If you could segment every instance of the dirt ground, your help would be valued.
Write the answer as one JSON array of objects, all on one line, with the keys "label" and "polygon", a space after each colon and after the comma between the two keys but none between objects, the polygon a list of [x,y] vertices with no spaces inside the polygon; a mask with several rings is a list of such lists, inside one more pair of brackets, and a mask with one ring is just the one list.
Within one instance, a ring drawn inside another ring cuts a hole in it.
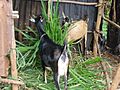
[{"label": "dirt ground", "polygon": [[[109,64],[105,65],[107,69],[108,68],[111,68],[112,72],[110,74],[108,71],[108,78],[110,81],[110,86],[114,87],[112,86],[118,86],[117,89],[118,90],[120,90],[120,76],[117,74],[120,73],[120,56],[116,55],[114,55],[108,52],[104,52],[102,56],[104,58],[108,61]],[[109,90],[114,90],[112,89],[111,89]]]}]

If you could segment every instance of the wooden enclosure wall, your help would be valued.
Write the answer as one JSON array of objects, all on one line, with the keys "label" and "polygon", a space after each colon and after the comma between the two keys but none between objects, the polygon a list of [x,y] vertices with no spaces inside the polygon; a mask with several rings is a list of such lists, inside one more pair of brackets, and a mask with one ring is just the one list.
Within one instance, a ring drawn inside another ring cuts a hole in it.
[{"label": "wooden enclosure wall", "polygon": [[[60,3],[59,8],[60,17],[62,17],[62,10],[65,14],[65,15],[70,17],[71,19],[76,20],[82,19],[85,15],[87,15],[89,20],[88,25],[88,29],[89,31],[93,31],[95,28],[97,8],[93,5],[94,6],[88,6],[75,4],[69,3]],[[26,25],[28,26],[32,26],[31,22],[29,20],[30,16],[38,14],[41,14],[41,5],[40,0],[13,0],[13,9],[17,11],[19,11],[19,16],[20,16],[18,20],[17,22],[16,20],[15,27],[18,27],[20,29],[24,29]],[[88,34],[88,38],[89,38],[87,42],[87,46],[89,50],[90,49],[90,45],[93,38],[93,34]],[[73,1],[88,2],[97,2],[97,0],[70,0]],[[21,38],[20,39],[21,35],[18,34],[17,36],[18,36],[20,40]],[[61,19],[62,21],[62,18]]]},{"label": "wooden enclosure wall", "polygon": [[10,37],[11,33],[10,35],[10,31],[9,27],[5,27],[8,26],[9,21],[8,23],[8,17],[9,13],[8,12],[7,1],[1,0],[0,1],[0,76],[5,77],[7,76],[8,72],[9,59],[8,59],[7,55],[9,54],[10,48],[10,42],[11,42]]}]

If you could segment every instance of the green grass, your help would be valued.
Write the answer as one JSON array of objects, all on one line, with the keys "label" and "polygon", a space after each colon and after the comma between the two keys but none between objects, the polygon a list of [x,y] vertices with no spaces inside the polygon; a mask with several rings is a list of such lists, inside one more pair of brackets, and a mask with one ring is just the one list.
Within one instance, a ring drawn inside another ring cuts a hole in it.
[{"label": "green grass", "polygon": [[38,39],[37,32],[35,32],[36,30],[35,31],[30,28],[31,27],[26,27],[26,31],[29,30],[27,31],[31,31],[32,35],[32,36],[27,32],[22,31],[16,28],[15,27],[16,32],[18,32],[22,34],[24,38],[23,37],[23,42],[20,42],[16,40],[17,45],[15,46],[17,46],[16,50],[17,54],[17,64],[18,70],[21,69],[23,69],[27,67],[31,66],[35,67],[34,66],[36,62],[37,54],[38,53],[40,40]]},{"label": "green grass", "polygon": [[[104,77],[102,75],[101,77],[102,69],[101,71],[100,67],[95,68],[94,64],[90,63],[89,65],[86,60],[86,63],[88,64],[83,63],[85,62],[80,62],[79,57],[79,56],[75,58],[78,59],[74,61],[79,63],[76,64],[75,62],[73,65],[70,65],[70,73],[68,81],[68,90],[104,90],[105,86],[103,83],[105,83]],[[55,88],[53,80],[52,72],[49,71],[47,77],[48,82],[46,85],[43,80],[43,76],[42,72],[41,65],[37,66],[34,66],[36,67],[30,68],[30,67],[24,70],[20,71],[19,72],[19,77],[23,80],[26,85],[26,87],[32,90],[55,90]],[[60,83],[62,90],[63,90],[64,85],[63,78],[62,76],[60,82]],[[96,58],[93,58],[95,59],[91,59],[92,63]],[[98,60],[101,61],[101,60],[102,59]],[[86,64],[88,66],[85,66]],[[88,60],[89,63],[90,61]]]},{"label": "green grass", "polygon": [[[47,77],[48,81],[48,84],[45,84],[43,80],[43,73],[41,65],[41,61],[38,55],[39,45],[39,40],[37,34],[36,35],[37,31],[35,30],[33,30],[29,27],[27,27],[27,30],[22,32],[18,29],[16,27],[16,31],[22,33],[23,37],[24,35],[23,42],[22,43],[18,41],[16,41],[17,43],[17,49],[16,47],[17,53],[17,64],[19,72],[19,76],[21,80],[23,80],[26,86],[21,88],[29,88],[32,90],[55,90],[55,85],[54,87],[52,72],[49,72]],[[104,90],[105,86],[103,83],[105,83],[104,78],[105,77],[101,76],[102,70],[101,71],[100,67],[94,68],[94,65],[102,60],[102,59],[98,57],[94,58],[89,58],[88,60],[84,61],[82,56],[78,55],[74,57],[73,58],[70,62],[70,73],[68,81],[68,86],[69,90]],[[65,87],[64,86],[63,80],[62,78],[60,85],[61,83],[61,88]],[[32,35],[25,31],[28,31],[31,30]]]},{"label": "green grass", "polygon": [[41,3],[42,7],[42,15],[44,18],[44,19],[46,22],[44,26],[44,29],[49,37],[56,43],[62,45],[63,45],[65,39],[67,34],[67,31],[68,27],[67,26],[63,28],[61,27],[60,22],[59,11],[58,13],[59,5],[59,0],[57,0],[57,1],[56,5],[53,5],[53,3],[49,3],[48,6],[50,9],[50,15],[48,18],[48,14],[47,14],[45,5],[43,1],[41,1],[42,5]]},{"label": "green grass", "polygon": [[[43,80],[43,73],[41,65],[41,61],[38,54],[39,46],[39,42],[40,42],[37,35],[37,31],[35,30],[33,30],[29,27],[25,28],[28,30],[21,32],[22,31],[16,28],[16,31],[22,33],[22,34],[24,37],[23,42],[22,43],[18,41],[17,42],[17,49],[16,47],[17,53],[17,64],[19,72],[19,76],[24,82],[27,88],[29,88],[32,90],[55,90],[55,85],[54,87],[52,72],[49,72],[48,76],[48,84],[45,84]],[[93,65],[101,61],[102,59],[98,57],[94,58],[89,58],[88,60],[84,61],[82,56],[78,55],[72,58],[74,59],[70,61],[70,73],[68,81],[68,86],[69,90],[103,90],[105,87],[106,86],[102,83],[105,83],[104,78],[101,74],[102,70],[101,71],[100,67],[94,68]],[[64,86],[63,80],[62,78],[60,85],[61,83],[61,88],[65,87]],[[31,34],[25,31],[28,31],[31,30]],[[24,86],[23,88],[25,88]]]}]

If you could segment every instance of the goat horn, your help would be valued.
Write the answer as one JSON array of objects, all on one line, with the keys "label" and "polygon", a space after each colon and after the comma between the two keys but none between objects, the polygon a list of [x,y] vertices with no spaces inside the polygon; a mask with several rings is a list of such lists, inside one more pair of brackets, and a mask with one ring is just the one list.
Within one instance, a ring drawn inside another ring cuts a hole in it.
[{"label": "goat horn", "polygon": [[66,17],[63,11],[62,12],[63,18],[65,18]]}]

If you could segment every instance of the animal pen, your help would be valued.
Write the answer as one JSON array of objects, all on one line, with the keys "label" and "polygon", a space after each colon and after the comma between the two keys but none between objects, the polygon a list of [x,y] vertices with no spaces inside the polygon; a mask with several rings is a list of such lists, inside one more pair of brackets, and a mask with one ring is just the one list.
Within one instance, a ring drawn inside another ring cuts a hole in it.
[{"label": "animal pen", "polygon": [[[21,81],[17,80],[17,74],[16,57],[16,50],[14,26],[20,29],[26,28],[24,27],[27,26],[32,26],[33,28],[33,24],[29,21],[29,18],[33,15],[41,14],[41,1],[39,0],[0,0],[0,34],[1,32],[0,39],[0,43],[1,41],[0,48],[0,82],[5,83],[12,84],[12,90],[18,90],[19,85],[23,85],[25,84]],[[100,30],[101,19],[104,11],[105,0],[64,0],[59,0],[60,4],[59,8],[59,12],[60,16],[62,17],[62,12],[64,12],[66,16],[68,16],[74,20],[76,20],[83,19],[85,15],[87,15],[89,19],[88,26],[88,31],[94,32],[92,33],[88,33],[88,38],[90,38],[87,42],[87,46],[89,50],[89,48],[94,35],[93,51],[94,55],[95,56],[100,55],[100,53],[98,45],[98,38]],[[22,37],[21,33],[16,33],[17,39],[21,41],[22,41]],[[57,0],[43,0],[46,2],[46,6],[47,8],[47,3],[53,1],[53,2],[57,2]],[[11,72],[12,79],[8,79],[7,76],[8,78],[9,68]],[[19,19],[18,17],[18,13],[19,10]],[[49,7],[48,9],[48,14],[49,12]],[[116,90],[114,89],[109,89],[112,90]],[[15,19],[15,21],[15,23],[14,24],[14,20]],[[15,18],[18,18],[17,20]],[[62,18],[61,17],[61,19],[62,22]],[[107,87],[110,88],[110,86]],[[115,89],[117,87],[116,85]],[[15,11],[13,11],[14,9]]]}]

